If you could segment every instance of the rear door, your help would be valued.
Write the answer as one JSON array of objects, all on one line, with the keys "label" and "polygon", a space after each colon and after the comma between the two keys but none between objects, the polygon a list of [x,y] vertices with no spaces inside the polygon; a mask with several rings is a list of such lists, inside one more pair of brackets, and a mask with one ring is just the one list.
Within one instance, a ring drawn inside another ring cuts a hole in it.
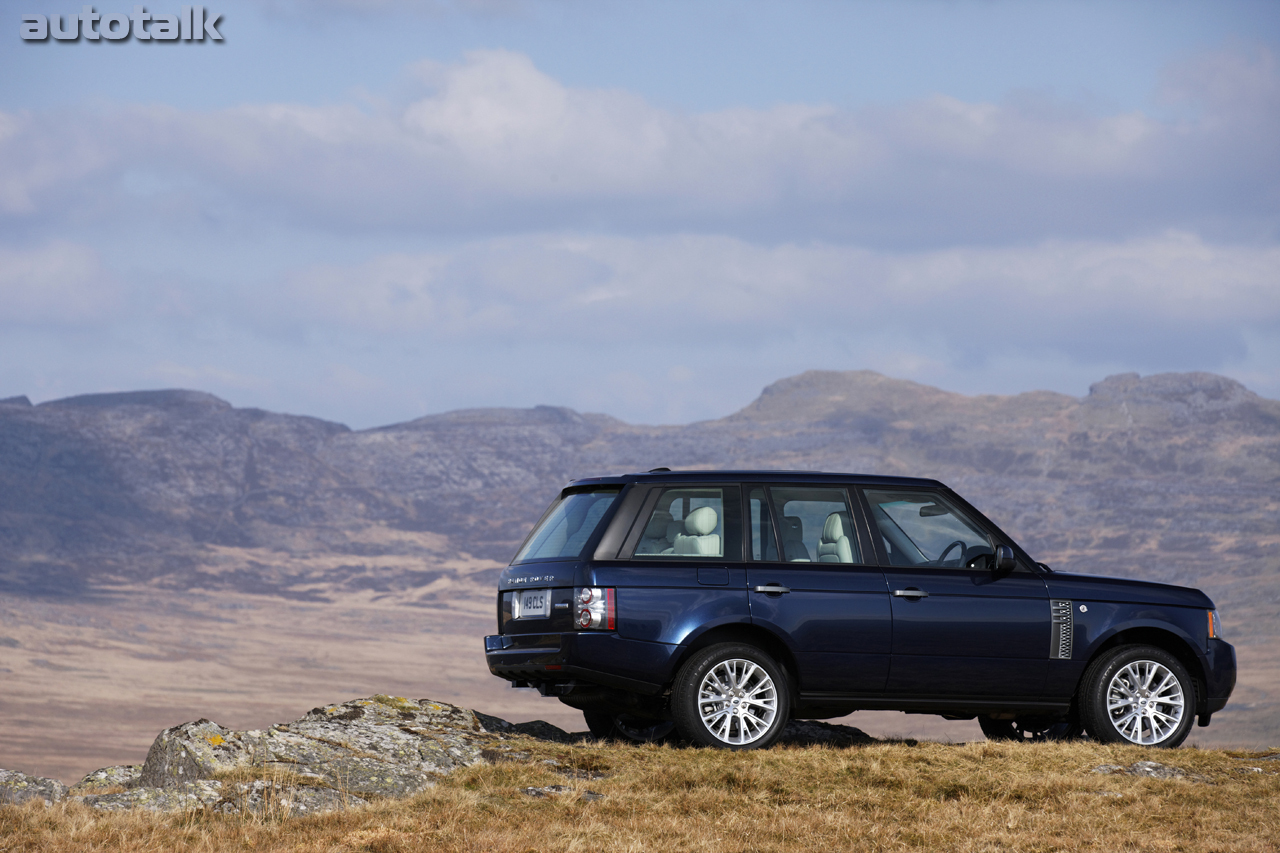
[{"label": "rear door", "polygon": [[742,531],[740,515],[741,503],[739,486],[726,484],[675,484],[651,487],[621,550],[620,561],[593,564],[591,581],[599,586],[617,588],[617,631],[623,638],[673,644],[684,642],[691,633],[719,625],[747,621],[748,611],[745,575],[741,560]]},{"label": "rear door", "polygon": [[888,693],[925,697],[1039,697],[1044,690],[1050,630],[1050,613],[1047,588],[1040,576],[1024,566],[1000,578],[988,569],[995,543],[982,524],[942,491],[906,489],[865,489],[872,531],[888,585],[893,617],[892,657],[887,688]]},{"label": "rear door", "polygon": [[748,526],[747,585],[752,622],[771,630],[789,644],[797,664],[800,691],[848,694],[878,694],[884,689],[890,662],[891,611],[884,574],[866,554],[866,538],[851,509],[849,492],[843,487],[790,485],[744,487],[746,502],[744,520]]}]

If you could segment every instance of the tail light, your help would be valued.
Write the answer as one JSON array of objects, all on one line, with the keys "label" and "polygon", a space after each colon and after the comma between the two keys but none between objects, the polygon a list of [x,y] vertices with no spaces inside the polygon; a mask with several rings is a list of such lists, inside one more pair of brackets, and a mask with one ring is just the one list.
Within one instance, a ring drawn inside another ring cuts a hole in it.
[{"label": "tail light", "polygon": [[575,623],[580,630],[616,630],[615,588],[580,588],[575,590]]},{"label": "tail light", "polygon": [[1212,639],[1222,639],[1222,626],[1220,617],[1217,610],[1210,610],[1208,613],[1208,636]]}]

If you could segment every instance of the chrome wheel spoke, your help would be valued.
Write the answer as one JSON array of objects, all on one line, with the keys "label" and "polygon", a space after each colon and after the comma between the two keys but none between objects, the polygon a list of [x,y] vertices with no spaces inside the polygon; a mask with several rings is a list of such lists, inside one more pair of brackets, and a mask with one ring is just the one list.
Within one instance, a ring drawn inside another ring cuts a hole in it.
[{"label": "chrome wheel spoke", "polygon": [[773,680],[763,668],[750,660],[733,659],[719,662],[706,673],[699,688],[700,715],[706,730],[723,743],[734,745],[745,745],[757,740],[769,731],[776,719],[778,708],[778,698]]},{"label": "chrome wheel spoke", "polygon": [[1116,731],[1128,741],[1142,745],[1155,745],[1167,739],[1177,730],[1183,719],[1185,704],[1182,685],[1176,675],[1160,662],[1149,660],[1138,660],[1123,666],[1112,678],[1106,689],[1106,708]]}]

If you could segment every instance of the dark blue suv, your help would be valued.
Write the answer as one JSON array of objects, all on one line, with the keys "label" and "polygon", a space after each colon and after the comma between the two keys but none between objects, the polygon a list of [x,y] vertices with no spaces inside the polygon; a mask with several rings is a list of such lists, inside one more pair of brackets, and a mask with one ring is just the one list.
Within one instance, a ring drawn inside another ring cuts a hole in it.
[{"label": "dark blue suv", "polygon": [[488,664],[493,674],[581,709],[594,735],[646,740],[677,732],[695,743],[736,749],[768,746],[790,718],[832,718],[862,709],[888,709],[978,720],[988,737],[1004,739],[1071,738],[1086,732],[1099,741],[1173,747],[1184,741],[1196,716],[1203,727],[1227,702],[1236,678],[1234,649],[1223,640],[1213,601],[1197,590],[1155,583],[1060,573],[1035,561],[1001,530],[937,480],[800,472],[658,471],[574,481],[562,490],[499,579],[498,634],[484,638]]}]

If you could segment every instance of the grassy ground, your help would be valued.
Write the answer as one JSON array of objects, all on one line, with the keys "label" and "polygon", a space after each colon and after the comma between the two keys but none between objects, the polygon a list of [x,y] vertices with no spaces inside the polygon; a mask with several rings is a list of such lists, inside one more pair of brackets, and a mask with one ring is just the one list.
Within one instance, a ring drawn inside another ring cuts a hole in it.
[{"label": "grassy ground", "polygon": [[[1280,851],[1280,762],[1242,753],[1192,749],[1165,751],[1091,744],[881,744],[847,749],[783,748],[744,753],[685,748],[590,745],[570,747],[529,740],[511,743],[529,757],[461,770],[418,797],[314,817],[96,813],[80,805],[0,807],[0,851],[212,851],[233,850],[398,853],[402,851],[787,851],[802,850],[1055,851],[1059,850]],[[1093,773],[1099,764],[1129,765],[1144,759],[1180,767],[1188,778],[1160,779]],[[566,790],[536,798],[524,789],[564,785]],[[595,800],[583,798],[588,791],[605,795]]]}]

